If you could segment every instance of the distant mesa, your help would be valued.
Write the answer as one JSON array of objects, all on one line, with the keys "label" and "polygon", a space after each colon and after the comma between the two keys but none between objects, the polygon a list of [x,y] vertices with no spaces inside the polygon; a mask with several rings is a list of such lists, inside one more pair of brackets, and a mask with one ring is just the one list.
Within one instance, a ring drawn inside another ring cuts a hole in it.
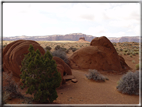
[{"label": "distant mesa", "polygon": [[90,43],[90,42],[85,40],[85,37],[80,37],[78,41],[76,42],[83,42]]},{"label": "distant mesa", "polygon": [[[92,42],[91,41],[97,36],[88,35],[80,33],[70,33],[72,34],[58,35],[60,34],[56,35],[52,35],[40,36],[42,35],[38,36],[27,36],[23,35],[21,36],[7,37],[3,37],[3,40],[6,41],[13,41],[21,39],[27,40],[42,41],[79,41],[77,40],[81,41],[78,39],[84,37],[86,41]],[[140,36],[129,36],[131,37],[127,36],[123,37],[125,36],[121,37],[108,37],[108,39],[112,42],[139,42],[140,38]],[[82,42],[82,39],[81,40]]]}]

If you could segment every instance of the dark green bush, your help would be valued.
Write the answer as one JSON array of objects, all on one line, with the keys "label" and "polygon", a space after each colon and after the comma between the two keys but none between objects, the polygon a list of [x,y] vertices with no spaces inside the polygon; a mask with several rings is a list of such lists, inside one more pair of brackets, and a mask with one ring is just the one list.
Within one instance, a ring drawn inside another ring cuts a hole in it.
[{"label": "dark green bush", "polygon": [[126,52],[124,52],[124,55],[126,55]]},{"label": "dark green bush", "polygon": [[60,45],[57,45],[55,48],[55,50],[57,50],[61,48]]},{"label": "dark green bush", "polygon": [[66,52],[61,49],[57,49],[59,50],[56,50],[51,53],[53,57],[54,56],[61,58],[66,64],[69,64],[69,61],[66,55]]},{"label": "dark green bush", "polygon": [[132,54],[129,56],[132,57]]},{"label": "dark green bush", "polygon": [[139,64],[136,64],[136,70],[139,70]]},{"label": "dark green bush", "polygon": [[21,87],[22,89],[26,87],[28,87],[27,92],[25,93],[30,94],[34,94],[34,96],[33,100],[36,101],[43,103],[46,102],[53,102],[58,96],[56,90],[56,88],[60,86],[61,80],[61,74],[57,71],[56,62],[52,59],[52,55],[51,55],[48,50],[44,55],[41,55],[40,51],[37,49],[35,52],[32,45],[30,45],[29,50],[29,52],[25,57],[22,62],[21,72],[22,72],[20,76],[21,76],[22,81],[23,85]]},{"label": "dark green bush", "polygon": [[138,95],[139,93],[139,71],[135,71],[137,72],[127,72],[127,74],[123,75],[119,82],[118,81],[118,86],[117,87],[118,91],[122,92],[123,93],[130,94],[134,94]]},{"label": "dark green bush", "polygon": [[46,52],[48,49],[50,51],[52,48],[50,46],[46,46],[45,50],[46,48]]},{"label": "dark green bush", "polygon": [[67,50],[72,50],[72,52],[74,52],[78,49],[77,48],[71,47]]},{"label": "dark green bush", "polygon": [[84,75],[89,79],[91,79],[97,81],[103,81],[104,83],[105,80],[109,80],[97,71],[98,70],[92,69],[93,70],[89,69],[89,74],[88,75]]}]

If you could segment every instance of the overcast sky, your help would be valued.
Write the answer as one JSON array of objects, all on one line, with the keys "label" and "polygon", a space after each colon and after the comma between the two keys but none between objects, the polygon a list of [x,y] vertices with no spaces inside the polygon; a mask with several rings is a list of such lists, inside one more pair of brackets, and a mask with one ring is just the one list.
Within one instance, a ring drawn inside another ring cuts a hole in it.
[{"label": "overcast sky", "polygon": [[97,36],[117,37],[126,36],[140,36],[140,4],[138,3],[3,3],[3,37],[18,36],[26,35],[27,36],[40,36],[58,34],[83,33],[88,35]]}]

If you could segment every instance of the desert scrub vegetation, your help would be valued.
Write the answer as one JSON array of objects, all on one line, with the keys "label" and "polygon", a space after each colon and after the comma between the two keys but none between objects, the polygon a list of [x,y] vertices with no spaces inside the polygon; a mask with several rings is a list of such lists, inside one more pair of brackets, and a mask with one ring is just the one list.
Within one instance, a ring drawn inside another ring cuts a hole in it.
[{"label": "desert scrub vegetation", "polygon": [[53,49],[57,50],[61,48],[60,45],[58,45]]},{"label": "desert scrub vegetation", "polygon": [[18,90],[18,84],[16,84],[12,79],[12,75],[13,77],[12,73],[13,72],[9,73],[11,74],[3,73],[4,78],[5,76],[5,80],[7,83],[7,85],[3,87],[3,93],[2,91],[3,95],[2,98],[3,96],[3,100],[2,101],[4,105],[8,100],[10,100],[14,98],[24,98],[24,97]]},{"label": "desert scrub vegetation", "polygon": [[74,52],[79,49],[72,47],[71,47],[67,50],[72,50],[72,52]]},{"label": "desert scrub vegetation", "polygon": [[115,45],[116,47],[116,43],[112,43],[114,47]]},{"label": "desert scrub vegetation", "polygon": [[48,49],[50,51],[52,48],[50,46],[46,46],[45,50],[47,51]]},{"label": "desert scrub vegetation", "polygon": [[54,56],[61,58],[66,64],[69,64],[69,61],[66,55],[66,52],[64,50],[60,49],[56,50],[51,53],[53,57]]},{"label": "desert scrub vegetation", "polygon": [[136,64],[136,70],[139,70],[139,64]]},{"label": "desert scrub vegetation", "polygon": [[118,91],[119,91],[126,94],[131,94],[129,95],[133,94],[138,95],[139,93],[139,71],[132,72],[130,71],[128,72],[122,76],[122,77],[118,83],[118,86],[116,87]]},{"label": "desert scrub vegetation", "polygon": [[132,60],[132,63],[135,63],[135,60]]},{"label": "desert scrub vegetation", "polygon": [[108,78],[99,73],[97,70],[93,69],[89,69],[89,74],[87,76],[85,73],[85,76],[89,79],[91,79],[95,81],[99,81],[106,82],[104,81],[109,79]]},{"label": "desert scrub vegetation", "polygon": [[23,85],[22,83],[21,87],[22,89],[26,87],[27,87],[26,95],[27,94],[34,94],[33,101],[36,101],[41,103],[45,103],[53,102],[58,96],[56,90],[56,88],[60,86],[61,80],[61,75],[57,70],[56,63],[52,58],[52,56],[48,50],[44,55],[41,55],[40,51],[37,48],[36,52],[31,44],[29,48],[29,53],[25,55],[25,56],[22,62],[21,71],[21,77]]}]

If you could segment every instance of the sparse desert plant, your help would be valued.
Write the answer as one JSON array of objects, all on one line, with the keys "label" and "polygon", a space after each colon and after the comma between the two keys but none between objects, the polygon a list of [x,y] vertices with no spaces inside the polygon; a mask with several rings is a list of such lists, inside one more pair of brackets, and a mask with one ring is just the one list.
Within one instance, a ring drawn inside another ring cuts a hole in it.
[{"label": "sparse desert plant", "polygon": [[130,95],[133,94],[138,95],[139,93],[139,71],[133,72],[130,71],[128,72],[124,75],[122,77],[118,83],[117,89],[119,89],[117,90],[123,93],[130,94]]},{"label": "sparse desert plant", "polygon": [[61,49],[57,49],[59,50],[56,50],[51,53],[53,57],[54,56],[61,58],[66,64],[69,64],[68,57],[67,59],[66,52]]},{"label": "sparse desert plant", "polygon": [[129,56],[132,57],[132,54]]},{"label": "sparse desert plant", "polygon": [[128,53],[127,51],[127,55],[130,55],[129,51]]},{"label": "sparse desert plant", "polygon": [[23,96],[18,90],[18,84],[15,83],[12,78],[13,74],[12,76],[12,71],[10,74],[4,73],[3,75],[5,78],[6,83],[7,81],[7,85],[3,87],[3,103],[7,103],[5,102],[9,99],[18,98],[23,98]]},{"label": "sparse desert plant", "polygon": [[69,53],[69,49],[68,49],[64,52]]},{"label": "sparse desert plant", "polygon": [[50,51],[52,48],[50,46],[46,46],[45,50],[46,48],[46,52],[48,49]]},{"label": "sparse desert plant", "polygon": [[78,49],[77,48],[71,47],[67,50],[72,50],[72,52],[74,52]]},{"label": "sparse desert plant", "polygon": [[139,70],[139,64],[136,64],[136,70]]},{"label": "sparse desert plant", "polygon": [[135,63],[135,60],[132,60],[132,63]]},{"label": "sparse desert plant", "polygon": [[124,52],[124,55],[126,55],[126,52]]},{"label": "sparse desert plant", "polygon": [[120,51],[123,51],[123,49],[120,49]]},{"label": "sparse desert plant", "polygon": [[127,52],[129,50],[125,49],[124,52]]},{"label": "sparse desert plant", "polygon": [[23,84],[21,86],[22,89],[26,87],[27,87],[26,95],[27,94],[34,94],[33,100],[39,102],[43,103],[48,102],[53,102],[58,96],[56,90],[56,88],[60,86],[61,80],[61,74],[57,71],[57,67],[56,63],[52,58],[52,56],[48,50],[44,55],[41,55],[40,51],[37,48],[36,52],[31,44],[29,48],[29,53],[25,55],[25,56],[22,62],[21,71],[22,72],[20,76],[21,76],[22,82]]},{"label": "sparse desert plant", "polygon": [[57,50],[61,48],[60,45],[57,45],[55,48],[55,50]]},{"label": "sparse desert plant", "polygon": [[61,47],[60,49],[64,51],[68,50],[65,48],[63,48]]},{"label": "sparse desert plant", "polygon": [[6,44],[2,46],[4,47],[3,48],[7,46],[7,44]]},{"label": "sparse desert plant", "polygon": [[116,46],[116,43],[113,43],[113,46]]},{"label": "sparse desert plant", "polygon": [[107,78],[98,72],[97,70],[93,69],[89,69],[89,74],[88,75],[84,75],[89,79],[91,79],[97,81],[101,81],[106,82],[104,81],[109,79]]}]

